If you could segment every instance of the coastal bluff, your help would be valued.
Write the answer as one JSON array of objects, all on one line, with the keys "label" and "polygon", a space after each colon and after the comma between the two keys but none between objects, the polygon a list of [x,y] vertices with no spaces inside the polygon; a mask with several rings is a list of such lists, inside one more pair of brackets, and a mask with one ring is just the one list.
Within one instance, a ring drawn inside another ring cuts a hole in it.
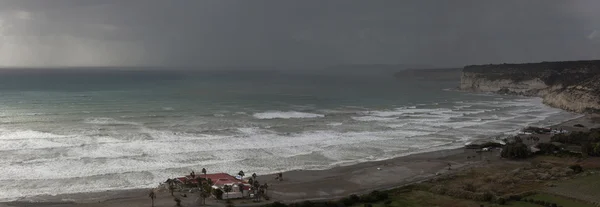
[{"label": "coastal bluff", "polygon": [[460,90],[479,92],[493,92],[512,95],[537,96],[542,97],[545,104],[566,110],[580,113],[587,112],[600,112],[600,60],[588,60],[583,61],[543,62],[539,63],[509,64],[471,65],[463,68],[461,77]]}]

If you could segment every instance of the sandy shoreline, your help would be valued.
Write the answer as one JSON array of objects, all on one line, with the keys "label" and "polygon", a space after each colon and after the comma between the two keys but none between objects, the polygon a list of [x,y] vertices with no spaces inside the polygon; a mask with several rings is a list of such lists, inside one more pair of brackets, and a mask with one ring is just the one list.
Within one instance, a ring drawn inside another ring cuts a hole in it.
[{"label": "sandy shoreline", "polygon": [[[336,198],[354,194],[366,193],[375,190],[392,188],[429,179],[439,174],[446,174],[467,167],[486,163],[482,160],[488,159],[492,162],[500,160],[495,152],[483,153],[481,158],[474,150],[462,148],[421,153],[379,161],[365,162],[347,166],[342,166],[324,170],[298,170],[283,173],[284,181],[274,181],[274,175],[259,176],[258,180],[262,183],[267,182],[270,186],[267,194],[271,196],[271,201],[282,201],[289,202],[293,201]],[[0,207],[7,206],[150,206],[150,200],[147,195],[150,189],[135,189],[131,190],[114,190],[101,192],[66,194],[53,196],[36,196],[12,202],[0,203]],[[571,131],[579,131],[600,126],[598,123],[593,123],[591,115],[587,115],[574,119],[550,127],[561,128]],[[154,206],[174,206],[173,199],[168,192],[160,192]],[[190,194],[186,198],[182,198],[184,206],[196,206],[196,195]],[[585,128],[572,127],[576,124],[583,124]],[[550,137],[541,137],[542,141]],[[452,166],[448,171],[448,164]]]}]

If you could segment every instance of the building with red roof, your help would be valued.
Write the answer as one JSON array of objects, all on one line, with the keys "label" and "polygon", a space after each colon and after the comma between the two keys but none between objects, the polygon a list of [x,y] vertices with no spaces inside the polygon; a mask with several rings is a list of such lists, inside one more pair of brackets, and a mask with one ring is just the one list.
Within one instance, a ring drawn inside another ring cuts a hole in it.
[{"label": "building with red roof", "polygon": [[[192,176],[193,175],[188,175],[184,177],[175,178],[180,181],[184,184],[188,184],[194,186],[198,184],[197,177],[201,178],[210,179],[213,183],[213,188],[223,190],[223,186],[227,185],[232,186],[232,191],[228,193],[224,194],[224,199],[239,198],[248,196],[252,186],[245,181],[237,178],[226,173],[216,173],[214,174],[203,174]],[[243,191],[240,191],[240,184]]]}]

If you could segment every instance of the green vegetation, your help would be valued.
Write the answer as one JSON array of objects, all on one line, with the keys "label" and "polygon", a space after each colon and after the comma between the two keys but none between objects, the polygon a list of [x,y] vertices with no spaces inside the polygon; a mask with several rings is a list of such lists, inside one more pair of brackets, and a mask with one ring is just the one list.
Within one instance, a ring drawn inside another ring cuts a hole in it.
[{"label": "green vegetation", "polygon": [[531,63],[519,64],[501,64],[473,65],[464,67],[463,72],[476,73],[490,80],[497,80],[504,79],[516,81],[521,81],[539,78],[548,85],[555,85],[562,84],[563,86],[567,86],[577,84],[586,81],[595,74],[598,74],[600,66],[600,61],[593,60],[591,61],[574,61],[552,62]]},{"label": "green vegetation", "polygon": [[529,202],[531,203],[535,203],[539,205],[546,206],[555,206],[576,207],[594,207],[594,205],[590,204],[589,204],[571,199],[558,196],[544,193],[540,193],[524,198],[527,200],[534,200]]},{"label": "green vegetation", "polygon": [[503,146],[502,144],[495,142],[486,142],[482,144],[470,144],[465,146],[466,149],[474,149],[491,148],[502,148]]},{"label": "green vegetation", "polygon": [[505,158],[514,159],[522,159],[526,158],[531,155],[531,152],[528,146],[523,143],[521,139],[515,139],[515,141],[513,142],[508,143],[502,148],[501,157]]},{"label": "green vegetation", "polygon": [[600,196],[598,196],[600,193],[600,174],[589,175],[579,176],[573,179],[561,181],[556,183],[556,186],[544,189],[544,191],[553,194],[563,195],[580,200],[585,200],[591,202],[600,203]]},{"label": "green vegetation", "polygon": [[[471,206],[475,207],[480,206],[488,207],[496,206],[535,207],[573,207],[592,207],[592,202],[600,202],[597,195],[600,190],[600,174],[593,174],[594,170],[598,169],[600,158],[590,158],[582,162],[579,158],[550,156],[536,156],[528,161],[512,162],[500,162],[437,177],[431,180],[408,186],[386,191],[374,191],[365,195],[352,195],[335,201],[313,202],[303,202],[290,204],[274,203],[266,206],[273,207],[310,207],[314,206],[325,207],[340,207],[344,206],[361,207],[416,207],[445,206],[454,207]],[[562,198],[554,194],[568,196]]]},{"label": "green vegetation", "polygon": [[581,150],[581,154],[584,156],[600,156],[600,131],[594,130],[588,132],[575,132],[568,134],[558,134],[551,137],[551,142],[558,142],[564,144],[580,146]]},{"label": "green vegetation", "polygon": [[217,189],[213,191],[213,194],[218,200],[222,200],[223,198],[223,194],[224,194],[223,190],[219,189]]}]

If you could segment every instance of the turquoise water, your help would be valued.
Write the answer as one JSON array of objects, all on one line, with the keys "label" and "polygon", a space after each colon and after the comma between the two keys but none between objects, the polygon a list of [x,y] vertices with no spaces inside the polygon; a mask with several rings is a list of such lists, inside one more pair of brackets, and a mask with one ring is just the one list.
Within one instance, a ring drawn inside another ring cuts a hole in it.
[{"label": "turquoise water", "polygon": [[458,85],[460,79],[439,81],[398,78],[387,72],[341,71],[329,72],[239,71],[138,71],[93,69],[89,70],[0,71],[0,174],[0,199],[9,200],[24,196],[146,187],[152,187],[169,177],[175,177],[204,167],[213,172],[235,172],[242,170],[249,172],[266,173],[296,169],[322,169],[345,164],[390,158],[418,152],[457,147],[473,139],[513,132],[525,125],[547,125],[573,118],[577,115],[544,106],[538,98],[506,97],[490,94],[473,94],[450,90]]}]

